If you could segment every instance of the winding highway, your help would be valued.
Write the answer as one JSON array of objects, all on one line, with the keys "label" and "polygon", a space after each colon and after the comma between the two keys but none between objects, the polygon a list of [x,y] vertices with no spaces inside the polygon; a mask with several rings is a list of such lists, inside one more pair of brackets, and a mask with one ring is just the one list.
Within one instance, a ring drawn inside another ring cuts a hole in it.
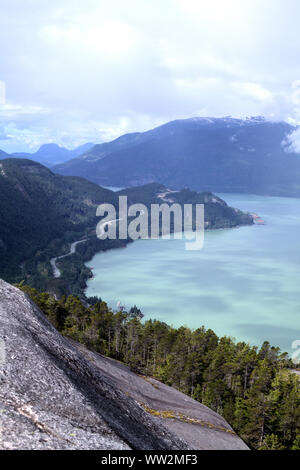
[{"label": "winding highway", "polygon": [[53,272],[53,276],[56,278],[60,278],[61,276],[61,272],[59,268],[57,267],[56,262],[58,260],[62,259],[75,253],[76,251],[76,246],[81,243],[83,243],[87,241],[87,237],[86,239],[80,240],[72,243],[71,246],[70,250],[67,254],[52,258],[50,261],[52,268]]},{"label": "winding highway", "polygon": [[[67,254],[52,258],[50,262],[52,269],[54,278],[60,278],[61,276],[61,272],[56,263],[58,259],[59,260],[62,259],[76,253],[76,249],[77,245],[85,242],[89,239],[87,238],[73,242],[71,245],[70,250]],[[98,238],[102,236],[104,232],[105,227],[111,225],[116,222],[120,220],[121,219],[116,219],[106,222],[101,225],[100,224],[100,229],[97,234]]]}]

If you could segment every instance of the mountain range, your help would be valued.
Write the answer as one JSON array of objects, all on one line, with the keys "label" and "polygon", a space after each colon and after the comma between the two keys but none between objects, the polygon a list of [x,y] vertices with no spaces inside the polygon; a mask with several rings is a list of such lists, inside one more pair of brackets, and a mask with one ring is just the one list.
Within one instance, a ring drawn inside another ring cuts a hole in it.
[{"label": "mountain range", "polygon": [[156,181],[175,189],[186,187],[199,191],[246,193],[285,196],[300,196],[300,155],[289,150],[285,144],[289,136],[296,128],[284,122],[270,122],[260,118],[253,118],[245,120],[229,118],[196,118],[173,121],[149,131],[124,135],[112,142],[95,145],[82,155],[52,168],[54,172],[64,175],[81,176],[101,185],[123,187],[136,186]]},{"label": "mountain range", "polygon": [[72,150],[62,147],[54,143],[43,144],[35,153],[18,152],[12,154],[8,154],[0,149],[0,160],[6,158],[12,157],[21,158],[26,158],[40,163],[48,167],[51,167],[58,164],[61,164],[69,160],[79,156],[87,151],[92,148],[95,144],[87,143],[82,145]]}]

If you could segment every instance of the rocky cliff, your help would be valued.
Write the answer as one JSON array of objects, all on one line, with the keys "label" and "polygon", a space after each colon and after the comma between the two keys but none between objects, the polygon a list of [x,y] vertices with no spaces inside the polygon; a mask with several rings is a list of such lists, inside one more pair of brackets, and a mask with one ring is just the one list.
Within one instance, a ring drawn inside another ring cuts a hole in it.
[{"label": "rocky cliff", "polygon": [[27,296],[16,288],[0,280],[0,449],[145,449],[149,450],[216,449],[247,449],[246,445],[235,434],[223,418],[204,406],[179,392],[152,379],[138,376],[129,371],[125,366],[87,350],[83,347],[62,337]]}]

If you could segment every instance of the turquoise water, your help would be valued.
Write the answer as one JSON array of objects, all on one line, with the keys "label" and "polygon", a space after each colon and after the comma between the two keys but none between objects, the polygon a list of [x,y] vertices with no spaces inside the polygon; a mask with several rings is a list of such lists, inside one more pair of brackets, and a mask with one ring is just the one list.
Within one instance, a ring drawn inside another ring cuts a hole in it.
[{"label": "turquoise water", "polygon": [[290,353],[292,341],[300,339],[300,199],[279,198],[250,195],[225,194],[221,196],[231,206],[258,213],[267,224],[206,232],[204,246],[201,251],[185,251],[185,240],[139,240],[122,249],[114,250],[96,255],[88,265],[94,267],[95,278],[88,282],[87,296],[98,295],[115,308],[118,301],[129,308],[135,304],[142,310],[146,318],[156,318],[176,327],[184,325],[194,328],[202,326],[213,329],[218,335],[227,335],[259,345],[266,340]]}]

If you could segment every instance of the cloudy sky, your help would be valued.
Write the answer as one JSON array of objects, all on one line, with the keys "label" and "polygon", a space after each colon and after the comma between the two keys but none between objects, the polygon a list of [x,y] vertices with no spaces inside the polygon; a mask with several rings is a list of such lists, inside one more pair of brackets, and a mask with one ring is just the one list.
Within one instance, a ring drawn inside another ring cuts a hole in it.
[{"label": "cloudy sky", "polygon": [[127,132],[146,130],[169,120],[197,116],[241,116],[264,115],[268,118],[288,120],[293,123],[300,122],[300,0],[50,0],[0,0],[0,149],[7,151],[35,151],[42,143],[53,142],[71,148],[86,142],[104,142]]}]

